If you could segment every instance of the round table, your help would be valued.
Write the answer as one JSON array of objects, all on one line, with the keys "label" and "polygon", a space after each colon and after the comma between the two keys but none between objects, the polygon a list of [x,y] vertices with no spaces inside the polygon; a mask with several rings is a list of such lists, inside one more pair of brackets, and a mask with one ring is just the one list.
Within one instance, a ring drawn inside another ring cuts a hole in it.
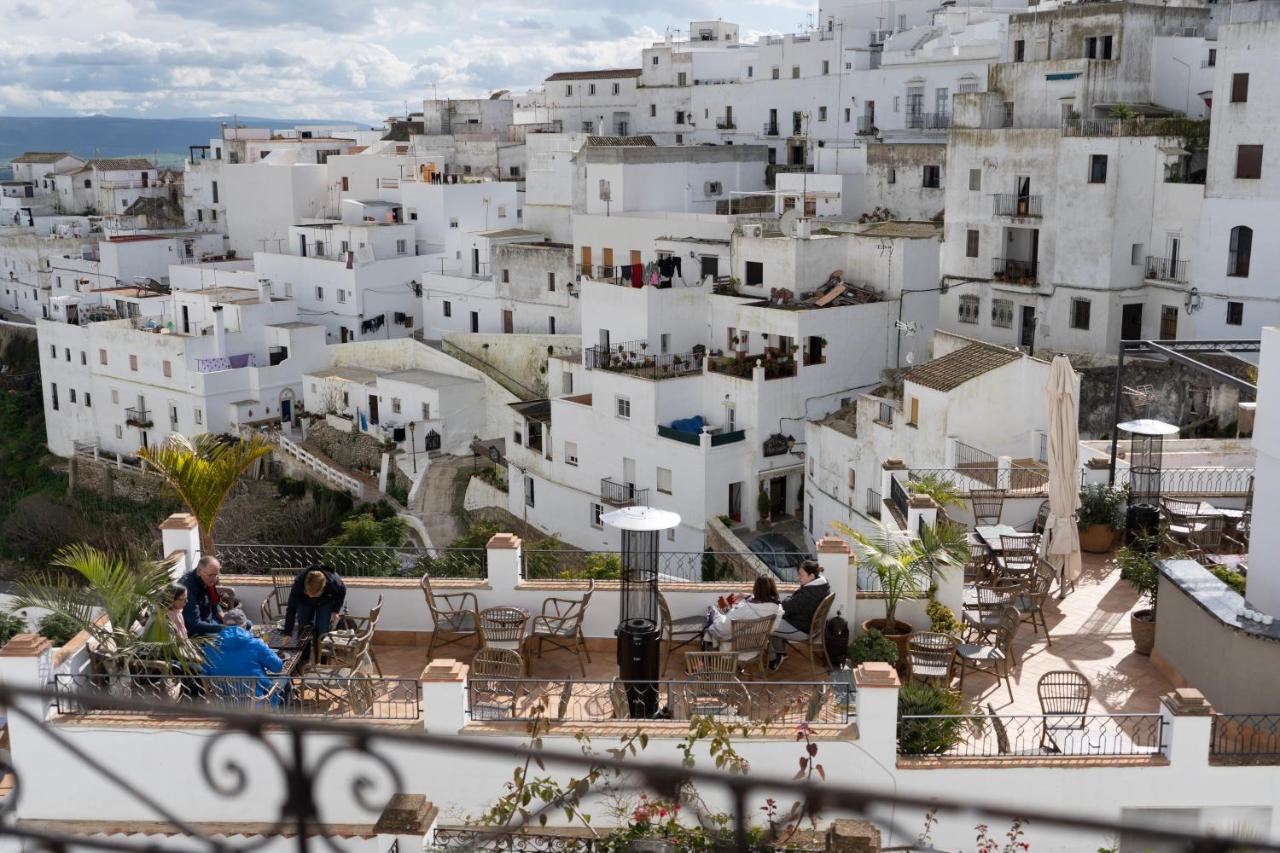
[{"label": "round table", "polygon": [[529,616],[525,609],[513,606],[494,606],[479,612],[481,638],[483,646],[508,649],[521,652],[526,626]]}]

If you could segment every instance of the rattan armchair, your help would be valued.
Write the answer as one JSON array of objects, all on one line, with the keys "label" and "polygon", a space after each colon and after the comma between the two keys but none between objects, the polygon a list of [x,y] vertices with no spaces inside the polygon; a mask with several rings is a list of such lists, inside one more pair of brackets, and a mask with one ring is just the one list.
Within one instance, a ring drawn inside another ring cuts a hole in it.
[{"label": "rattan armchair", "polygon": [[662,674],[666,673],[670,658],[675,651],[683,647],[696,644],[700,645],[705,634],[707,623],[706,617],[702,615],[683,617],[679,620],[673,619],[666,597],[659,592],[658,599],[662,625],[662,638],[667,644],[667,651],[663,661]]},{"label": "rattan armchair", "polygon": [[737,656],[737,666],[749,673],[753,672],[764,679],[769,655],[770,635],[776,620],[775,616],[766,616],[755,619],[738,619],[731,622],[732,633],[731,644],[732,654]]},{"label": "rattan armchair", "polygon": [[433,592],[429,575],[424,574],[420,582],[428,606],[432,615],[433,628],[428,648],[428,659],[431,659],[437,641],[442,640],[441,645],[462,642],[471,637],[476,638],[477,646],[482,645],[479,627],[478,602],[476,595],[470,592],[440,593]]},{"label": "rattan armchair", "polygon": [[970,489],[970,496],[975,526],[992,525],[998,525],[1001,519],[1005,494],[1005,489]]},{"label": "rattan armchair", "polygon": [[494,647],[484,647],[476,655],[471,664],[468,687],[471,714],[473,719],[510,719],[517,716],[517,705],[520,698],[519,681],[525,674],[525,662],[521,655],[509,649]]},{"label": "rattan armchair", "polygon": [[957,644],[955,638],[943,633],[929,632],[921,632],[911,635],[908,641],[908,655],[909,677],[927,683],[934,680],[940,680],[943,687],[948,686],[952,675]]},{"label": "rattan armchair", "polygon": [[1043,627],[1046,639],[1046,644],[1051,646],[1052,642],[1044,614],[1044,609],[1050,588],[1057,577],[1057,570],[1047,561],[1039,559],[1032,576],[1021,591],[1009,601],[1021,612],[1023,620],[1031,624],[1036,634]]},{"label": "rattan armchair", "polygon": [[997,571],[1000,575],[1014,577],[1026,582],[1033,574],[1039,558],[1041,535],[1034,533],[1022,533],[1001,536],[1001,549],[996,558]]},{"label": "rattan armchair", "polygon": [[1037,694],[1043,718],[1040,746],[1055,752],[1061,751],[1053,737],[1052,731],[1061,729],[1084,730],[1091,696],[1091,687],[1084,675],[1074,671],[1056,670],[1045,673],[1037,683]]},{"label": "rattan armchair", "polygon": [[586,610],[594,590],[595,581],[591,580],[585,594],[581,599],[549,598],[544,601],[541,615],[534,617],[527,647],[541,658],[543,643],[549,643],[554,647],[574,652],[578,659],[583,678],[586,677],[585,662],[591,661],[582,626]]},{"label": "rattan armchair", "polygon": [[672,687],[676,694],[673,698],[683,718],[695,715],[719,717],[740,717],[750,704],[750,695],[747,689],[737,677],[737,670],[740,662],[737,654],[732,651],[685,652],[686,679],[683,683],[673,682]]},{"label": "rattan armchair", "polygon": [[963,643],[956,647],[956,662],[959,668],[959,689],[962,694],[965,675],[969,670],[990,672],[998,681],[1005,681],[1011,703],[1013,699],[1011,683],[1011,674],[1014,663],[1013,641],[1022,618],[1016,607],[1007,604],[1001,614],[998,626],[987,643]]},{"label": "rattan armchair", "polygon": [[293,577],[286,573],[272,572],[272,586],[260,606],[261,624],[269,626],[282,622],[285,617]]},{"label": "rattan armchair", "polygon": [[830,659],[827,654],[825,643],[825,630],[829,612],[835,601],[835,594],[829,594],[816,608],[807,637],[803,640],[795,640],[780,636],[784,643],[784,648],[789,648],[794,646],[801,647],[805,650],[809,663],[811,674],[817,675],[816,660],[820,659],[823,663],[824,669],[830,669]]},{"label": "rattan armchair", "polygon": [[974,584],[966,593],[965,607],[962,614],[964,629],[963,637],[966,642],[981,642],[999,627],[1001,616],[1005,607],[1025,588],[1023,582],[1015,578],[1004,577]]},{"label": "rattan armchair", "polygon": [[[349,627],[338,629],[320,636],[321,659],[345,655],[357,641],[359,636],[366,631],[375,633],[383,604],[383,597],[380,595],[368,615],[363,617],[347,615],[343,617]],[[378,675],[383,676],[371,642],[367,651],[368,657]]]}]

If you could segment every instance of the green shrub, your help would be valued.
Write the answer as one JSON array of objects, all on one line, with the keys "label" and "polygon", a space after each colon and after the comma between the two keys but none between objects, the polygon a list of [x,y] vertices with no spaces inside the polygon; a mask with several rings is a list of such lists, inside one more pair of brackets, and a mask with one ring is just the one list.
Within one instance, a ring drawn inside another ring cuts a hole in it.
[{"label": "green shrub", "polygon": [[620,556],[615,553],[592,553],[585,558],[582,577],[586,579],[605,580],[618,580],[621,576],[622,566]]},{"label": "green shrub", "polygon": [[892,641],[884,637],[880,630],[870,629],[852,640],[849,647],[849,660],[851,668],[866,662],[883,662],[896,665],[898,658],[898,652],[897,645]]},{"label": "green shrub", "polygon": [[396,515],[379,521],[372,512],[352,516],[342,521],[340,533],[326,542],[325,558],[332,568],[343,576],[387,576],[399,574],[401,567],[399,557],[395,549],[405,544],[408,530],[406,522]]},{"label": "green shrub", "polygon": [[1125,526],[1125,512],[1128,496],[1126,487],[1112,487],[1106,484],[1100,483],[1085,487],[1080,493],[1080,507],[1077,513],[1078,526],[1083,529],[1093,525],[1106,525],[1117,531]]},{"label": "green shrub", "polygon": [[344,516],[354,508],[354,501],[350,494],[344,491],[329,488],[318,483],[308,482],[307,487],[315,504],[320,511],[337,516]]},{"label": "green shrub", "polygon": [[396,517],[397,511],[389,502],[384,499],[380,499],[376,502],[365,506],[361,508],[361,512],[372,515],[378,521],[384,521]]},{"label": "green shrub", "polygon": [[64,615],[55,613],[49,613],[39,619],[38,624],[38,631],[40,635],[50,640],[54,646],[63,646],[80,632],[79,625],[73,620]]},{"label": "green shrub", "polygon": [[728,515],[720,515],[716,518],[726,527],[731,529],[735,523],[732,517]]},{"label": "green shrub", "polygon": [[1207,568],[1217,579],[1223,582],[1235,592],[1244,597],[1246,590],[1246,577],[1226,566],[1220,565],[1214,565]]},{"label": "green shrub", "polygon": [[734,568],[730,562],[718,560],[710,547],[704,549],[701,564],[701,581],[705,583],[712,583],[734,578]]},{"label": "green shrub", "polygon": [[25,617],[20,613],[12,611],[0,611],[0,646],[2,646],[16,635],[27,631],[27,622]]},{"label": "green shrub", "polygon": [[[962,700],[959,694],[947,689],[910,681],[900,688],[898,700],[898,753],[905,755],[941,755],[947,753],[959,741],[965,721],[961,716]],[[903,720],[903,717],[926,716],[932,719]]]},{"label": "green shrub", "polygon": [[1119,549],[1115,554],[1114,562],[1119,569],[1121,578],[1132,584],[1140,595],[1140,600],[1144,600],[1151,609],[1155,610],[1160,575],[1156,563],[1158,556],[1157,543],[1159,539],[1155,536],[1143,536],[1137,538],[1134,542]]},{"label": "green shrub", "polygon": [[276,482],[277,494],[282,497],[289,498],[300,498],[304,497],[307,491],[307,483],[305,480],[283,477]]},{"label": "green shrub", "polygon": [[930,599],[926,609],[931,625],[931,631],[951,635],[955,635],[960,632],[961,626],[954,612],[948,607],[935,599]]}]

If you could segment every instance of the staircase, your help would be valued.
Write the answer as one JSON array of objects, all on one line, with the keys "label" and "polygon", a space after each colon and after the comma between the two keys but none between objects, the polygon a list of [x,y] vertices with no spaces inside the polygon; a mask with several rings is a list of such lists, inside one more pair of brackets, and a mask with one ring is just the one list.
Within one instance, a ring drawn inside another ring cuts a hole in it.
[{"label": "staircase", "polygon": [[[262,434],[272,442],[278,451],[289,457],[320,480],[335,488],[346,491],[359,500],[364,497],[365,485],[361,480],[313,454],[280,431],[272,430]],[[241,432],[250,431],[242,426]]]}]

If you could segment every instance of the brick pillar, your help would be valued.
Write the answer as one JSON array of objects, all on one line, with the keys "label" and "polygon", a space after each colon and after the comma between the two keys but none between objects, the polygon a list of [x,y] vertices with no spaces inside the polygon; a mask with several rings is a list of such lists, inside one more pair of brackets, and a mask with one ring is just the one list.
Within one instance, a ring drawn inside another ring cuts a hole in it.
[{"label": "brick pillar", "polygon": [[893,767],[896,762],[896,739],[898,694],[901,684],[897,673],[891,664],[880,662],[869,662],[860,665],[854,669],[854,682],[856,689],[855,709],[859,743],[882,767]]},{"label": "brick pillar", "polygon": [[175,579],[193,568],[201,556],[200,531],[195,517],[188,513],[175,513],[164,520],[160,525],[162,540],[162,552],[165,557],[180,555],[171,570]]},{"label": "brick pillar", "polygon": [[387,851],[393,849],[408,851],[428,849],[433,843],[438,810],[424,795],[398,793],[391,797],[374,827],[378,840],[377,851]]},{"label": "brick pillar", "polygon": [[457,660],[445,658],[431,661],[420,675],[421,698],[424,729],[433,733],[456,733],[464,727],[466,720],[466,687],[468,667]]},{"label": "brick pillar", "polygon": [[522,541],[520,537],[510,533],[499,533],[493,535],[486,545],[489,584],[499,598],[509,590],[513,590],[519,585],[521,578],[522,550]]},{"label": "brick pillar", "polygon": [[833,822],[826,835],[826,849],[831,853],[880,853],[882,846],[880,830],[868,821],[846,819]]},{"label": "brick pillar", "polygon": [[816,542],[817,560],[829,582],[833,593],[836,596],[831,615],[839,614],[852,621],[855,611],[856,589],[856,563],[851,560],[851,548],[848,542],[837,536],[825,536]]}]

